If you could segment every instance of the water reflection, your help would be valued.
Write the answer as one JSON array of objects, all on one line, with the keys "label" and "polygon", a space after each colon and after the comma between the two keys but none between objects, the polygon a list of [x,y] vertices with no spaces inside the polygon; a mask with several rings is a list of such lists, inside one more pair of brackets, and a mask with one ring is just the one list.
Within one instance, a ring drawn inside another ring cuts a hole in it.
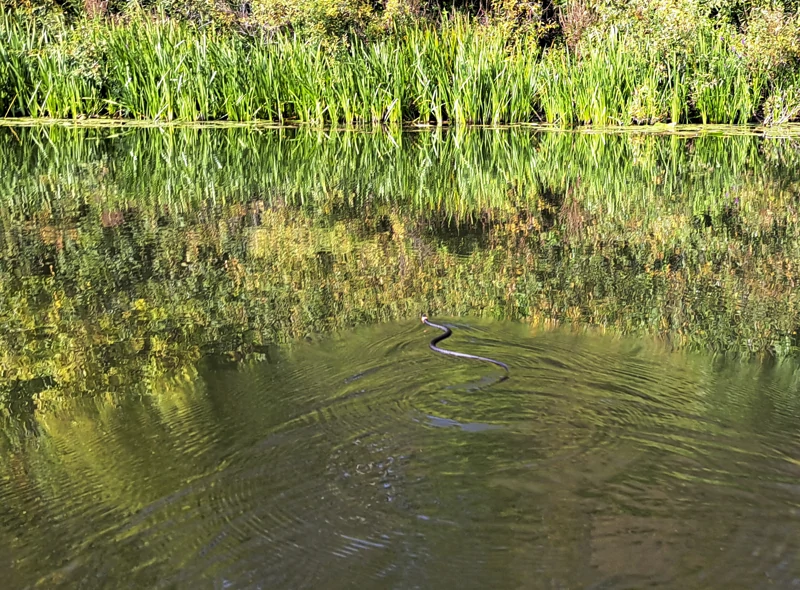
[{"label": "water reflection", "polygon": [[491,368],[436,356],[425,347],[427,335],[417,322],[360,329],[276,352],[272,360],[240,365],[208,361],[196,375],[161,381],[141,400],[76,400],[34,421],[35,434],[7,425],[0,470],[0,546],[13,557],[12,586],[74,587],[78,585],[149,587],[362,587],[458,585],[548,587],[758,587],[765,578],[784,587],[798,579],[796,521],[798,496],[797,376],[793,365],[734,364],[590,333],[534,332],[522,325],[467,321],[473,328],[457,334],[452,345],[501,357],[512,365],[512,379],[475,394],[449,386],[474,380]]},{"label": "water reflection", "polygon": [[234,359],[267,352],[270,346],[356,325],[415,317],[422,311],[457,316],[468,314],[541,323],[592,324],[625,333],[656,335],[675,347],[788,357],[797,352],[799,247],[797,218],[798,164],[794,139],[580,135],[517,131],[402,135],[236,130],[82,130],[53,128],[0,129],[0,164],[20,173],[1,175],[0,246],[0,399],[7,405],[44,404],[77,395],[141,394],[149,380],[188,367],[208,353],[227,353]]},{"label": "water reflection", "polygon": [[[0,149],[0,181],[0,390],[0,573],[10,587],[434,587],[457,584],[467,587],[759,587],[765,578],[781,586],[798,583],[796,522],[799,401],[796,365],[800,244],[797,221],[798,153],[791,139],[536,134],[525,131],[387,135],[238,130],[2,130]],[[423,310],[459,325],[453,346],[511,364],[512,379],[497,384],[491,367],[434,356],[418,317]],[[737,353],[762,354],[762,364],[735,361]],[[724,352],[715,357],[678,351]]]}]

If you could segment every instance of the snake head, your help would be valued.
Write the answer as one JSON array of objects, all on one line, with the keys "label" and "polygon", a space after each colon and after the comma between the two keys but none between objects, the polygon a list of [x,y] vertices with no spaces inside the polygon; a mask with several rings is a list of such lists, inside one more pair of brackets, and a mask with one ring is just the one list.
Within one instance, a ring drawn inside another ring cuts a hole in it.
[{"label": "snake head", "polygon": [[424,323],[428,320],[428,319],[427,315],[423,314],[421,316],[421,322]]}]

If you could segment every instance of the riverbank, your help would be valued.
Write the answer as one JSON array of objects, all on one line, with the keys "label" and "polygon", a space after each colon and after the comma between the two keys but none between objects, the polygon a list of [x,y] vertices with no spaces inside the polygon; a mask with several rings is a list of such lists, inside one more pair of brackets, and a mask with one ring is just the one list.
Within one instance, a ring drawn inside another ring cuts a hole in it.
[{"label": "riverbank", "polygon": [[[368,124],[341,126],[335,124],[321,127],[309,123],[291,122],[283,124],[259,120],[235,121],[220,120],[202,121],[135,119],[118,119],[103,117],[51,118],[44,117],[0,117],[0,128],[77,129],[116,129],[209,130],[242,129],[292,132],[296,130],[310,129],[315,132],[339,131],[346,132],[374,132],[397,138],[404,133],[426,133],[451,129],[447,123],[440,126],[431,123],[407,122],[399,126],[373,126]],[[456,133],[480,130],[509,131],[517,130],[539,133],[553,132],[562,133],[641,136],[673,136],[687,138],[711,136],[755,136],[769,138],[792,138],[800,136],[800,123],[791,122],[778,125],[750,124],[680,124],[658,123],[647,125],[611,125],[603,126],[585,125],[572,127],[568,129],[545,123],[473,124],[460,130],[456,127]]]},{"label": "riverbank", "polygon": [[562,127],[655,124],[781,124],[796,120],[800,114],[800,77],[797,14],[752,10],[747,23],[736,26],[719,18],[696,19],[690,32],[679,22],[652,34],[662,16],[654,13],[644,25],[623,18],[587,26],[576,39],[563,35],[545,42],[541,27],[518,27],[461,16],[433,20],[405,19],[370,35],[345,35],[343,41],[286,28],[241,28],[198,25],[194,22],[139,11],[117,18],[35,18],[22,14],[0,14],[0,110],[5,116],[59,118],[104,117],[162,121],[257,120],[275,123],[301,122],[319,124],[484,124],[545,123]]}]

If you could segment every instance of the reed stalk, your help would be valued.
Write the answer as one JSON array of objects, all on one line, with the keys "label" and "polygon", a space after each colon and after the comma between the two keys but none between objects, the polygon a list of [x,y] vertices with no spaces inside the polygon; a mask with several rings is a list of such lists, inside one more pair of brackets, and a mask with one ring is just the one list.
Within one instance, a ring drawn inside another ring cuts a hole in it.
[{"label": "reed stalk", "polygon": [[158,120],[296,121],[324,125],[427,123],[439,125],[500,124],[543,121],[562,126],[587,125],[601,126],[664,122],[749,123],[764,115],[768,122],[789,120],[797,115],[793,85],[780,81],[793,79],[792,71],[775,81],[771,73],[757,69],[736,52],[737,35],[721,28],[699,30],[689,45],[665,50],[613,28],[574,48],[556,46],[542,51],[532,36],[514,33],[507,27],[479,24],[459,16],[436,26],[417,22],[370,41],[358,40],[332,48],[324,40],[286,33],[246,35],[229,31],[202,29],[177,21],[141,16],[118,22],[95,20],[68,25],[58,19],[47,24],[0,12],[0,112],[13,116],[54,117],[106,116]]}]

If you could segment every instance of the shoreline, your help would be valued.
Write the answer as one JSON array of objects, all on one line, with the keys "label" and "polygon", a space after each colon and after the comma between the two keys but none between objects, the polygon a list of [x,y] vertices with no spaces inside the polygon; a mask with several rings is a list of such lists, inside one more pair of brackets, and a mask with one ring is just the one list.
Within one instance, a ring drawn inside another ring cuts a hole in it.
[{"label": "shoreline", "polygon": [[553,132],[587,134],[665,135],[683,137],[692,137],[712,135],[735,136],[739,135],[773,137],[800,137],[800,123],[787,123],[780,125],[746,124],[670,124],[661,123],[649,125],[585,125],[566,127],[544,123],[480,124],[453,124],[446,122],[440,125],[409,122],[393,125],[368,123],[344,125],[319,124],[297,121],[288,122],[281,124],[265,120],[232,121],[218,120],[206,121],[106,118],[102,117],[92,118],[5,117],[0,119],[0,127],[56,127],[86,129],[148,128],[177,129],[243,129],[266,130],[311,130],[331,132],[348,132],[365,133],[384,132],[391,134],[396,132],[407,133],[434,131],[462,132],[480,130],[504,130],[521,129],[536,132]]}]

